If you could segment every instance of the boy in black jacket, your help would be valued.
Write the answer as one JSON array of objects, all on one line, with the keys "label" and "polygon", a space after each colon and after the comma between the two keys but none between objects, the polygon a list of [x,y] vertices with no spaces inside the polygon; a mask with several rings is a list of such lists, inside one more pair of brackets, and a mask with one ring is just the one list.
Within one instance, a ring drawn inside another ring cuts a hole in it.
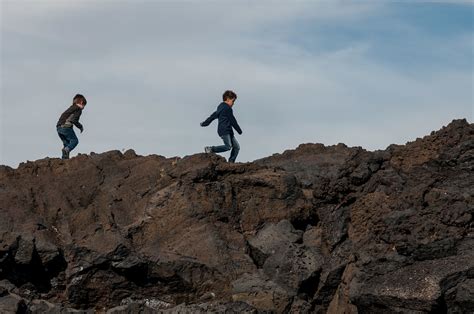
[{"label": "boy in black jacket", "polygon": [[205,147],[205,153],[219,153],[231,150],[232,149],[229,162],[234,163],[239,152],[240,148],[239,144],[234,135],[233,128],[241,135],[242,131],[233,114],[232,108],[238,96],[232,91],[229,90],[224,92],[223,97],[223,102],[219,105],[217,109],[211,116],[201,123],[202,127],[208,126],[213,120],[218,119],[218,135],[224,140],[224,145],[218,146]]},{"label": "boy in black jacket", "polygon": [[79,119],[85,106],[86,106],[87,102],[84,96],[78,93],[73,99],[72,105],[60,116],[59,120],[56,125],[58,134],[63,143],[62,154],[62,159],[69,159],[69,154],[78,144],[78,139],[73,129],[73,125],[77,127],[82,133],[84,129],[82,125],[79,121]]}]

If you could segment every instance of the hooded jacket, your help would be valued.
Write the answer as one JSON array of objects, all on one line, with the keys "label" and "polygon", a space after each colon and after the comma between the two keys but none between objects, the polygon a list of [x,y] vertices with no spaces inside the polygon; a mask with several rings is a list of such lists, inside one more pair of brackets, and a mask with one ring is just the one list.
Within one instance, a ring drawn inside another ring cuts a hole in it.
[{"label": "hooded jacket", "polygon": [[238,124],[236,118],[234,117],[232,107],[223,101],[217,108],[217,110],[200,125],[204,126],[208,126],[213,120],[218,119],[218,135],[222,137],[222,136],[230,134],[230,135],[234,135],[233,128],[240,134],[242,134],[242,130]]}]

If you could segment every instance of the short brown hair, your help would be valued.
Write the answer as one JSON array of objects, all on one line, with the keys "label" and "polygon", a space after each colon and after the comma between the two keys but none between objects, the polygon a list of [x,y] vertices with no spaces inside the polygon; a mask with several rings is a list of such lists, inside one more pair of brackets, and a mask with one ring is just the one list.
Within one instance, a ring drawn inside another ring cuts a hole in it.
[{"label": "short brown hair", "polygon": [[87,100],[86,99],[83,95],[79,94],[76,94],[73,99],[73,104],[77,104],[77,103],[81,102],[85,105],[87,104]]},{"label": "short brown hair", "polygon": [[237,99],[237,95],[232,91],[230,90],[228,90],[224,92],[223,97],[223,101],[225,101],[229,99]]}]

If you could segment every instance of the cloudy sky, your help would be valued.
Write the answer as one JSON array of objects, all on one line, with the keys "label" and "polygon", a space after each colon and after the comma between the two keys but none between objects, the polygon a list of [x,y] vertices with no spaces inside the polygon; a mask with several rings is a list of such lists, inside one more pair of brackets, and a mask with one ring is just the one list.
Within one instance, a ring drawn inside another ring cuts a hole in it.
[{"label": "cloudy sky", "polygon": [[204,146],[221,144],[216,132],[217,122],[205,129],[198,125],[216,109],[224,90],[233,89],[239,96],[233,111],[244,132],[238,139],[241,145],[240,161],[250,161],[310,142],[331,145],[343,142],[350,146],[361,146],[369,150],[384,149],[391,143],[403,144],[441,128],[453,119],[464,118],[473,123],[474,5],[469,1],[426,2],[422,1],[189,1],[91,0],[0,0],[1,20],[0,163],[15,167],[22,161],[60,156],[61,143],[54,128],[58,117],[68,107],[75,93],[83,93],[89,102],[81,118],[86,130],[79,135],[80,144],[72,154],[132,149],[143,155],[183,156],[202,151]]}]

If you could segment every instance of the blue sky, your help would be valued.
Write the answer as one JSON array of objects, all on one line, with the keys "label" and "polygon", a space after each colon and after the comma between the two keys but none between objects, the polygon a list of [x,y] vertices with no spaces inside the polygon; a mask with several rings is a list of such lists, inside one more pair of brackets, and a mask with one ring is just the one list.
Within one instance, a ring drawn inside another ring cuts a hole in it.
[{"label": "blue sky", "polygon": [[295,45],[300,46],[316,57],[320,54],[336,51],[348,46],[363,42],[371,46],[366,53],[372,62],[412,73],[441,70],[454,67],[464,67],[472,63],[473,51],[473,44],[471,40],[470,47],[456,47],[456,44],[470,44],[463,39],[472,39],[472,34],[474,19],[472,4],[428,3],[424,2],[414,3],[401,3],[391,2],[378,10],[375,14],[367,15],[356,21],[351,20],[328,24],[319,22],[317,18],[312,18],[297,22],[292,27],[292,31],[286,39]]},{"label": "blue sky", "polygon": [[55,130],[55,123],[76,93],[83,93],[89,101],[81,119],[86,131],[79,135],[80,142],[73,154],[132,148],[141,154],[180,156],[201,152],[204,146],[220,144],[215,123],[206,129],[198,126],[217,107],[223,90],[234,89],[239,96],[234,112],[245,133],[239,139],[241,146],[240,161],[250,161],[310,142],[331,145],[343,142],[350,146],[361,146],[369,150],[384,149],[392,143],[402,144],[440,128],[456,118],[466,118],[473,123],[474,6],[467,1],[428,2],[398,1],[244,1],[121,1],[95,0],[41,1],[7,0],[1,2],[1,78],[0,163],[15,167],[22,161],[59,156],[61,144]]}]

